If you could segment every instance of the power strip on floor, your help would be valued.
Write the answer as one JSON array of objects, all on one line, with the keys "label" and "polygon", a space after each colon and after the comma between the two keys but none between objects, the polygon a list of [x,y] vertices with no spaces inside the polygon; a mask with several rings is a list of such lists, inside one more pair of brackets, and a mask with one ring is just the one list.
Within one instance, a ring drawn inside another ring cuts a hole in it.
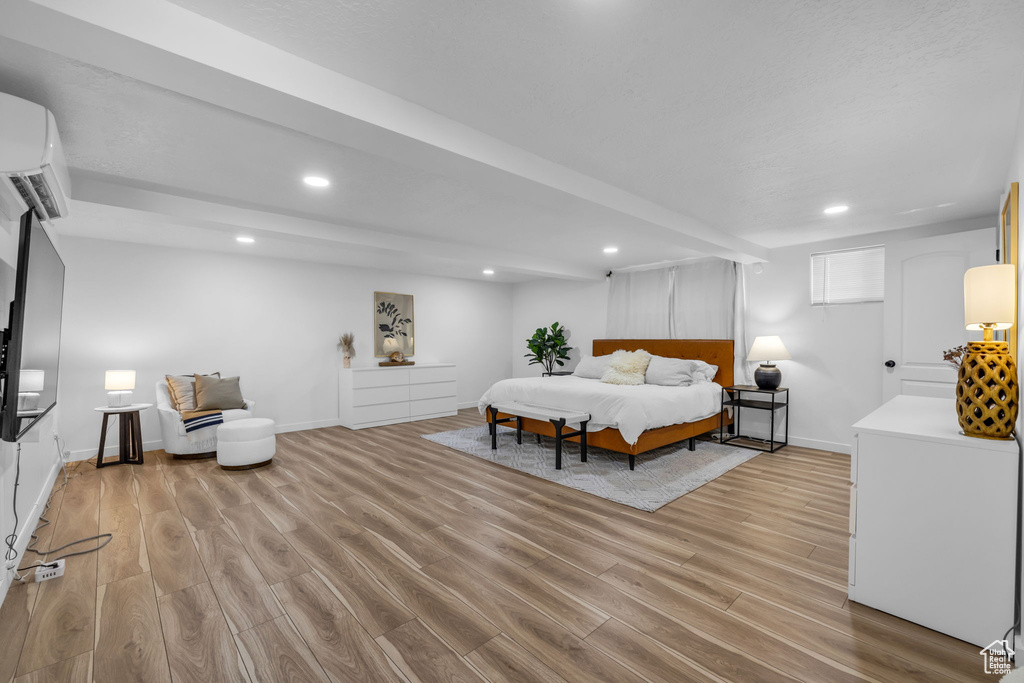
[{"label": "power strip on floor", "polygon": [[65,567],[65,560],[61,559],[46,565],[36,568],[35,579],[36,583],[48,580],[58,578],[64,575]]}]

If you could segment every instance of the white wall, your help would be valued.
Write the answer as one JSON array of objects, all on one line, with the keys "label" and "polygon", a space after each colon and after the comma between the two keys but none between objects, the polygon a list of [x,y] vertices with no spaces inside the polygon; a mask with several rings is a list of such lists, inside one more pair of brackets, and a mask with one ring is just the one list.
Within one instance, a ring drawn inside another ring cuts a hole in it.
[{"label": "white wall", "polygon": [[511,354],[513,377],[539,376],[543,371],[542,365],[529,366],[529,361],[523,355],[527,353],[526,340],[532,336],[538,327],[546,327],[557,321],[568,330],[568,343],[574,348],[570,353],[570,361],[561,369],[570,370],[574,368],[581,355],[590,355],[592,351],[592,340],[605,337],[606,326],[608,282],[606,277],[598,281],[571,281],[548,279],[516,284],[512,291],[512,313]]},{"label": "white wall", "polygon": [[[17,475],[19,445],[0,442],[0,537],[5,537],[13,531],[17,533],[15,545],[18,556],[15,562],[18,566],[32,563],[33,555],[26,561],[24,552],[59,470],[60,457],[53,436],[56,428],[60,406],[55,408],[24,436],[20,444],[20,476]],[[14,266],[17,258],[18,224],[0,220],[0,259]],[[0,602],[5,595],[14,574],[6,563],[0,578]],[[18,522],[16,526],[12,502],[15,497],[15,478],[18,478],[17,497]],[[8,311],[0,312],[3,322],[0,327],[5,327]],[[51,233],[51,238],[60,250],[58,238]],[[7,550],[5,544],[0,552]]]},{"label": "white wall", "polygon": [[[746,266],[748,311],[746,332],[749,341],[760,335],[780,335],[794,359],[780,363],[784,385],[792,387],[791,442],[802,446],[849,453],[853,434],[850,426],[879,406],[882,398],[882,320],[883,302],[816,307],[809,305],[810,254],[817,251],[880,244],[981,228],[993,223],[995,218],[946,223],[772,250],[760,274],[755,274],[753,266]],[[514,285],[512,297],[512,359],[514,376],[537,376],[541,366],[527,366],[525,341],[538,326],[548,325],[557,320],[571,330],[570,344],[575,347],[566,369],[573,368],[582,348],[589,354],[591,340],[604,337],[607,323],[607,282],[576,282],[545,280]],[[744,433],[767,436],[767,422],[762,414],[746,411]]]},{"label": "white wall", "polygon": [[[95,454],[101,418],[92,408],[105,404],[104,371],[112,368],[137,370],[135,402],[154,402],[156,382],[166,374],[219,371],[225,376],[240,376],[244,395],[257,402],[256,415],[275,418],[281,431],[338,424],[338,352],[338,335],[351,330],[356,336],[355,366],[376,364],[371,345],[374,290],[414,294],[416,362],[457,362],[460,403],[472,406],[490,384],[511,374],[509,322],[512,286],[287,260],[177,249],[63,236],[62,247],[67,273],[59,400],[65,436],[76,458]],[[160,436],[155,409],[142,413],[142,430],[146,449],[159,448]]]}]

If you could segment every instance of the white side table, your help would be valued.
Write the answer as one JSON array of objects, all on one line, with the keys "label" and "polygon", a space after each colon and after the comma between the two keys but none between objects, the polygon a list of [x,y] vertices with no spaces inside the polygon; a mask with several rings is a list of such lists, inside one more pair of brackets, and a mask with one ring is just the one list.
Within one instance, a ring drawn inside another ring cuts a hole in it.
[{"label": "white side table", "polygon": [[[114,407],[110,406],[95,407],[95,411],[103,413],[103,417],[98,450],[96,458],[96,467],[100,468],[107,465],[127,463],[132,464],[143,464],[143,445],[140,422],[140,411],[151,408],[153,404],[134,404]],[[115,461],[104,463],[103,459],[108,422],[111,415],[119,415],[119,458]]]}]

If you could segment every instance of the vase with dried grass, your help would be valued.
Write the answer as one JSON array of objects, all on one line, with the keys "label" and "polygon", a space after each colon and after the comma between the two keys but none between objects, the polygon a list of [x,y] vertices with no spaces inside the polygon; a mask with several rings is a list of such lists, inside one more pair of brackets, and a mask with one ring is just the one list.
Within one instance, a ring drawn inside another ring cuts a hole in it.
[{"label": "vase with dried grass", "polygon": [[344,368],[351,368],[351,358],[355,355],[354,346],[354,334],[350,332],[341,335],[339,339],[339,347],[342,349],[344,358],[343,363]]}]

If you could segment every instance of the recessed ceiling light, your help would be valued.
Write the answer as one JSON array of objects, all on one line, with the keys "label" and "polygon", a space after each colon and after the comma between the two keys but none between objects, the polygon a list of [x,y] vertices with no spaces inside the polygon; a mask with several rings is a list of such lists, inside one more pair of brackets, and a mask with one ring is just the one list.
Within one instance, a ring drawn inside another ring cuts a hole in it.
[{"label": "recessed ceiling light", "polygon": [[845,205],[835,205],[837,206],[832,206],[825,209],[824,212],[827,215],[832,215],[846,212],[850,208]]},{"label": "recessed ceiling light", "polygon": [[608,246],[603,249],[603,252],[607,254],[613,254],[618,252],[619,251],[618,247],[614,246]]},{"label": "recessed ceiling light", "polygon": [[495,271],[492,269],[485,269],[481,272],[485,275],[494,275]]},{"label": "recessed ceiling light", "polygon": [[255,242],[254,238],[246,236],[240,236],[235,239],[241,243],[250,244]]},{"label": "recessed ceiling light", "polygon": [[330,185],[330,181],[326,178],[318,176],[307,176],[303,178],[303,182],[311,187],[322,188],[328,187]]}]

